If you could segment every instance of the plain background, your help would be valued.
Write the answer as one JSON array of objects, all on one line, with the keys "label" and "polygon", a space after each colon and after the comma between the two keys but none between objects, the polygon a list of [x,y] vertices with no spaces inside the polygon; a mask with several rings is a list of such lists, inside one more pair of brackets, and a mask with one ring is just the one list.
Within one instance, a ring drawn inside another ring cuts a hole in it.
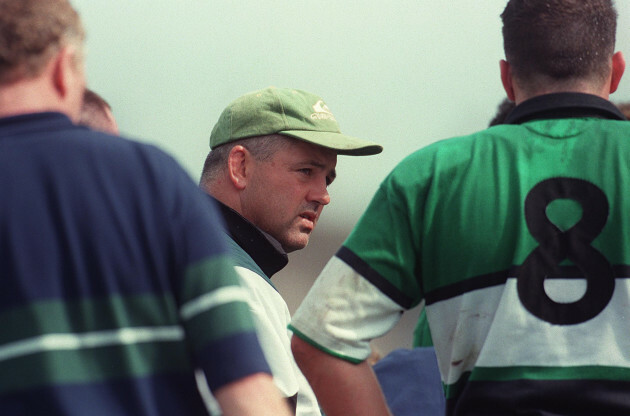
[{"label": "plain background", "polygon": [[[486,127],[504,96],[499,77],[499,60],[503,58],[500,15],[506,0],[450,0],[441,2],[421,0],[374,1],[328,0],[105,0],[74,0],[87,31],[87,73],[89,86],[110,102],[123,135],[158,145],[175,157],[197,182],[207,153],[210,132],[224,107],[239,95],[273,85],[307,90],[322,96],[337,118],[344,133],[382,143],[385,149],[381,155],[366,157],[338,157],[338,177],[330,188],[332,203],[325,210],[307,248],[290,255],[290,266],[273,279],[293,312],[324,265],[350,231],[382,179],[406,154],[440,139],[471,133]],[[419,308],[407,313],[392,333],[374,342],[382,354],[399,347],[411,347],[411,330]],[[617,46],[630,60],[630,2],[617,0],[619,14]],[[630,70],[611,100],[615,102],[630,101]]]}]

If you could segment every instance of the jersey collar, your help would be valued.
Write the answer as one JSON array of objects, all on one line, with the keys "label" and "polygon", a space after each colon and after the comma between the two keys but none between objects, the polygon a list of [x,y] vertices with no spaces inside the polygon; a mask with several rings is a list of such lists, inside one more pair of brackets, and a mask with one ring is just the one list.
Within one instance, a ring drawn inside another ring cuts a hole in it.
[{"label": "jersey collar", "polygon": [[0,118],[0,137],[11,136],[22,134],[30,134],[42,131],[48,131],[61,128],[70,128],[75,126],[67,115],[56,112],[40,112],[38,113],[30,113],[22,114]]},{"label": "jersey collar", "polygon": [[520,124],[532,120],[566,118],[575,118],[592,117],[619,120],[627,120],[616,106],[609,101],[597,96],[583,93],[553,93],[535,97],[525,101],[515,107],[505,120],[505,124]]},{"label": "jersey collar", "polygon": [[242,216],[236,211],[219,201],[214,197],[210,196],[216,203],[225,221],[227,230],[232,239],[249,255],[269,278],[283,268],[288,264],[288,255],[282,248],[279,242],[270,235],[266,233]]}]

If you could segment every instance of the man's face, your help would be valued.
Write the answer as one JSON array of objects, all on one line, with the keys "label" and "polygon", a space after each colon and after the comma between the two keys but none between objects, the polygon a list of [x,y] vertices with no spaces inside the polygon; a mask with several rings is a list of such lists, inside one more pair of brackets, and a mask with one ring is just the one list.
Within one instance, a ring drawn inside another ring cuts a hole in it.
[{"label": "man's face", "polygon": [[264,161],[251,160],[251,168],[248,183],[241,196],[242,215],[280,242],[285,251],[291,252],[305,247],[323,209],[331,201],[326,187],[334,180],[337,156],[335,151],[298,140],[287,140],[288,145],[275,153],[273,157]]}]

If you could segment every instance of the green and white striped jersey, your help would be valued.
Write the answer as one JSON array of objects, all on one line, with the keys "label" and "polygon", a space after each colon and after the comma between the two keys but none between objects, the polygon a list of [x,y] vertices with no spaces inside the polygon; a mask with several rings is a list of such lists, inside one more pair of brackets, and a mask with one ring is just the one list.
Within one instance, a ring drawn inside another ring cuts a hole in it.
[{"label": "green and white striped jersey", "polygon": [[[630,414],[630,192],[630,123],[622,118],[610,103],[597,97],[559,93],[526,104],[526,121],[517,125],[499,125],[469,136],[440,141],[408,156],[385,179],[351,235],[323,271],[290,325],[297,335],[335,355],[357,363],[369,355],[369,341],[393,328],[401,313],[425,300],[427,319],[448,401],[448,414],[503,415],[518,409],[526,414],[555,415],[596,414]],[[548,108],[540,115],[532,110],[550,107],[552,101],[567,109],[577,102],[579,117],[555,119]]]}]

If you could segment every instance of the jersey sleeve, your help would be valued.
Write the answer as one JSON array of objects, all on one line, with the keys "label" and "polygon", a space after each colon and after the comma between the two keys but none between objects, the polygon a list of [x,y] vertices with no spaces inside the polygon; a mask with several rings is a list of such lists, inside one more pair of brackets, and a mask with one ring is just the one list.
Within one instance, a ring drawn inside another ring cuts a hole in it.
[{"label": "jersey sleeve", "polygon": [[252,317],[248,307],[246,290],[240,286],[228,248],[222,220],[215,206],[180,168],[175,180],[162,182],[163,187],[172,186],[172,191],[165,203],[169,207],[173,221],[173,250],[176,254],[173,260],[176,278],[174,282],[179,314],[195,367],[202,369],[211,390],[252,374],[262,372],[271,373],[260,347]]},{"label": "jersey sleeve", "polygon": [[290,328],[298,337],[331,354],[352,362],[364,361],[370,354],[369,341],[386,333],[397,323],[402,312],[418,304],[423,299],[417,274],[416,254],[419,244],[419,238],[414,231],[421,228],[411,220],[409,210],[416,197],[405,193],[396,173],[390,175],[380,187],[362,218],[344,244],[323,270],[293,317]]}]

